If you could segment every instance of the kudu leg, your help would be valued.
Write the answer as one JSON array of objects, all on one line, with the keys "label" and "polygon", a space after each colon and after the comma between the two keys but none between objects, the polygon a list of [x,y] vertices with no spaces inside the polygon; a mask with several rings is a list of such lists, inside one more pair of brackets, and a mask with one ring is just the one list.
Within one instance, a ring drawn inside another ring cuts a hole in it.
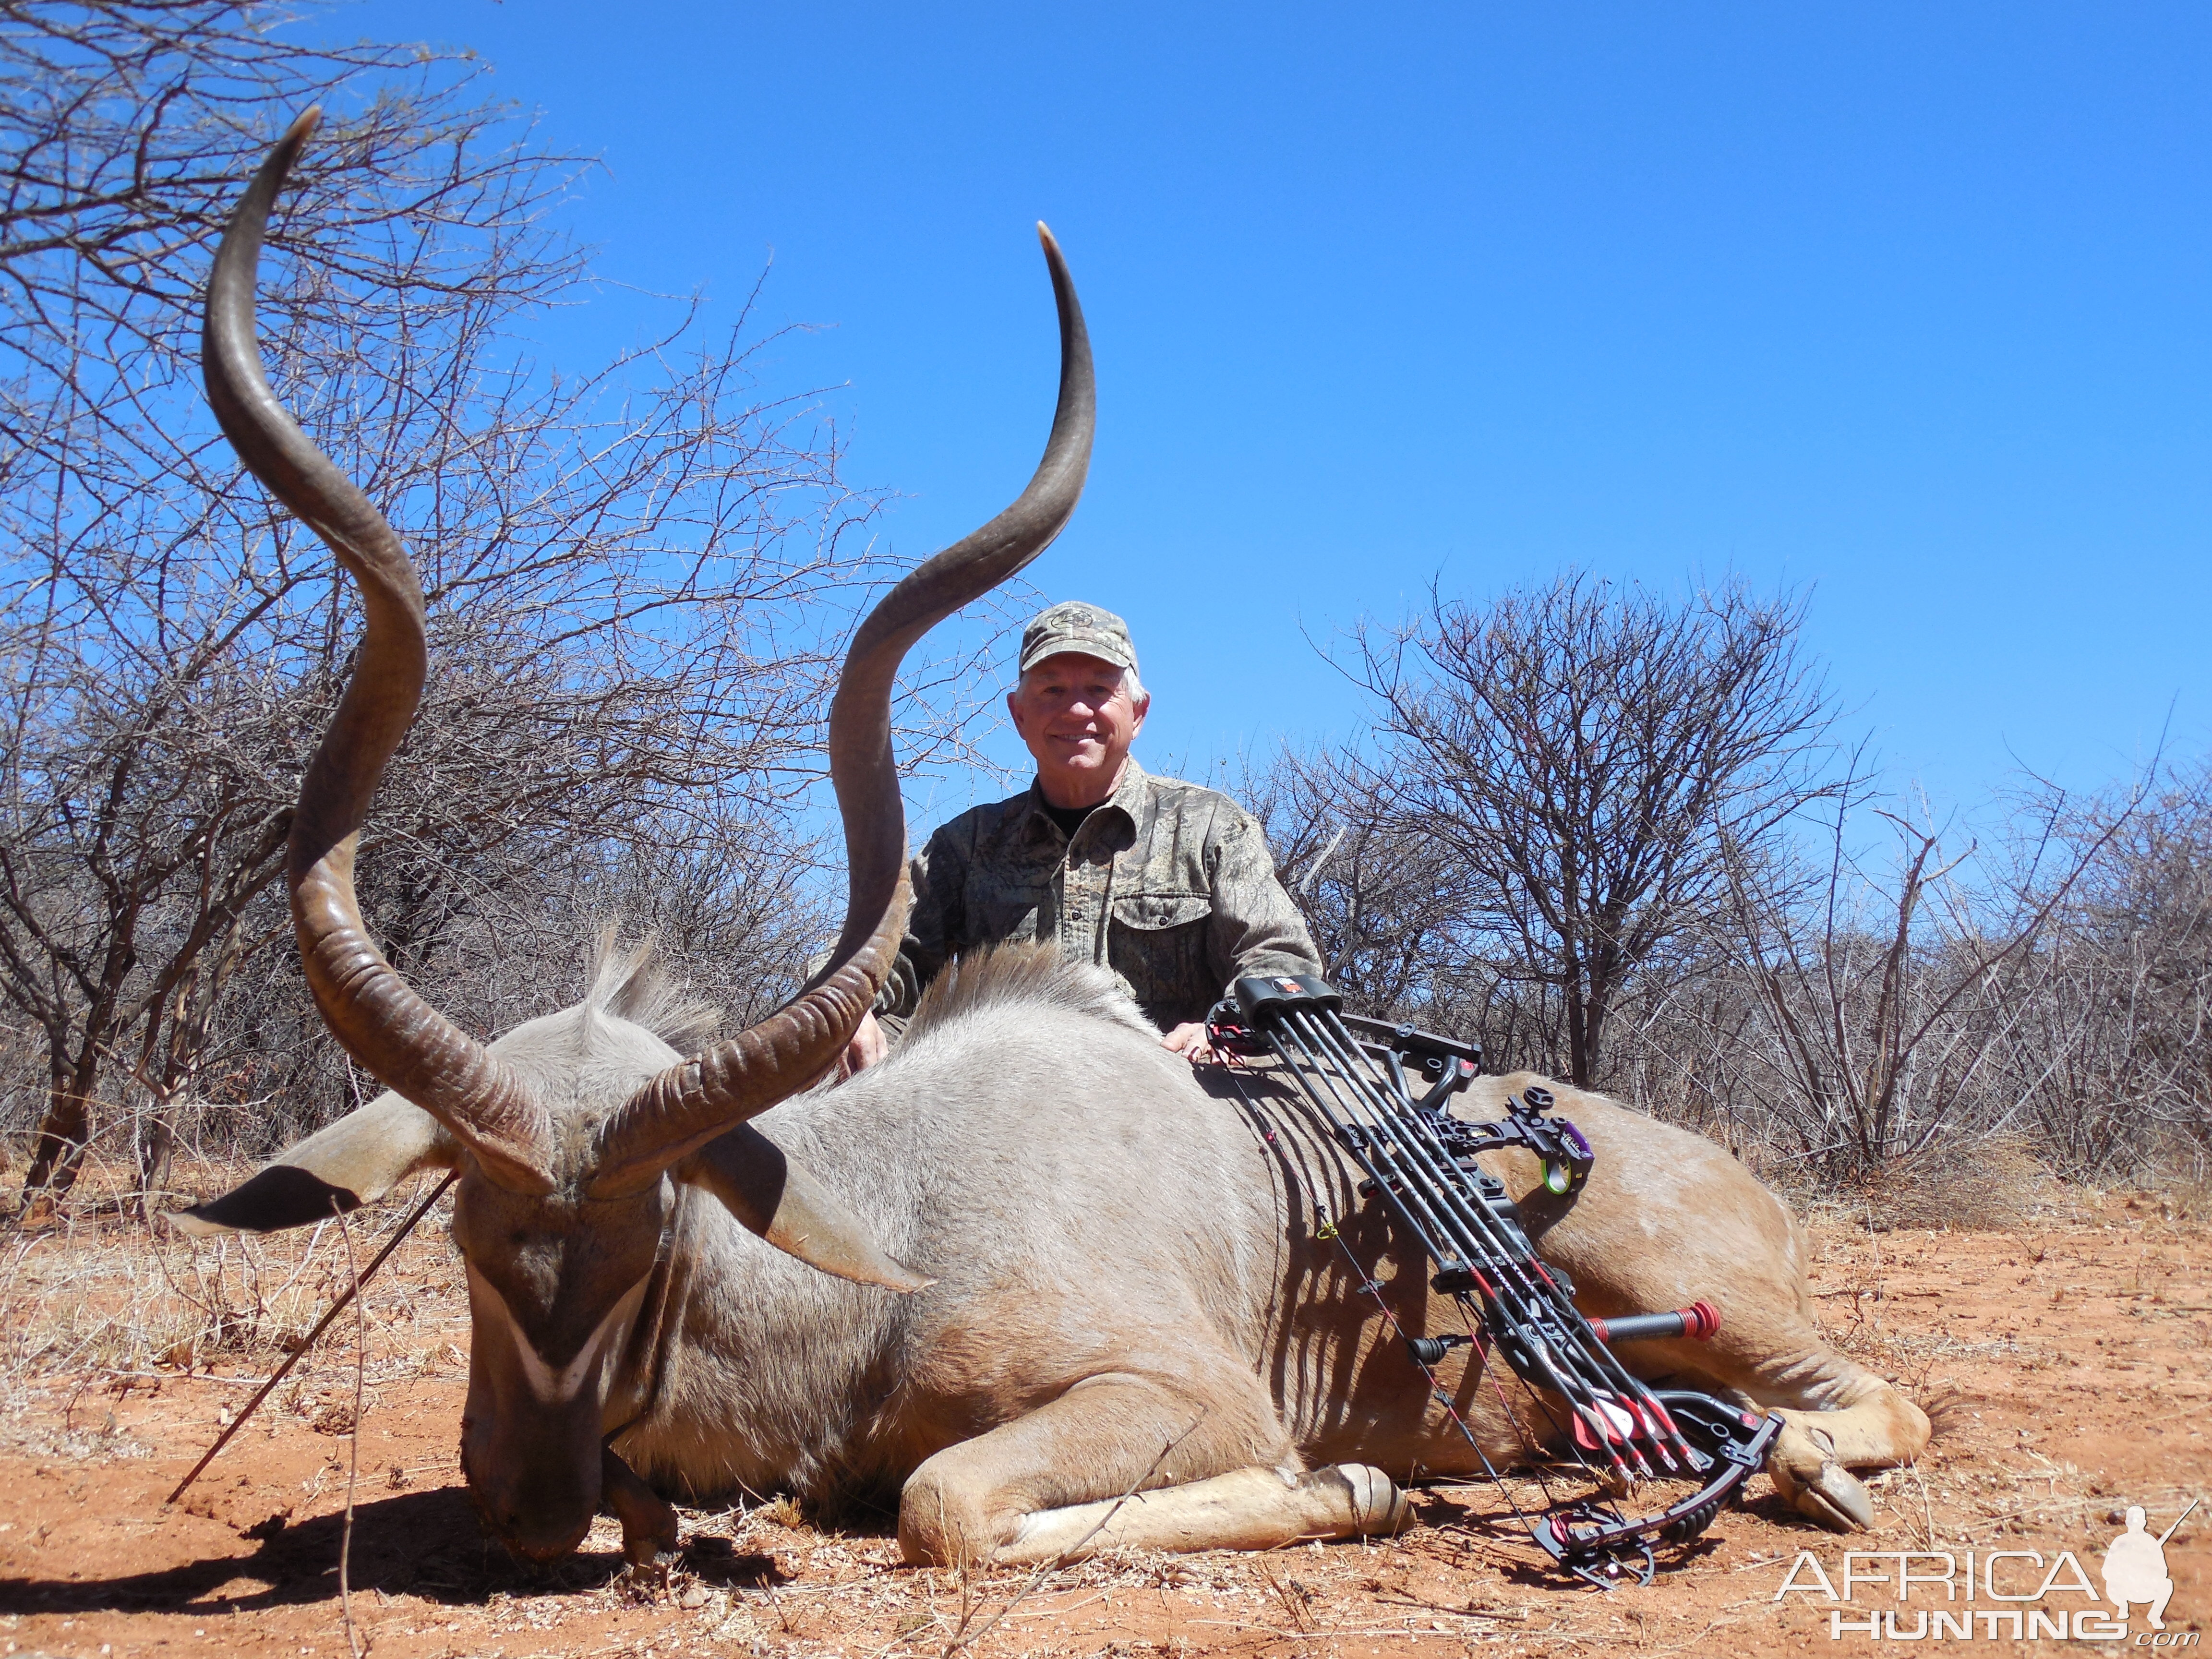
[{"label": "kudu leg", "polygon": [[1825,1409],[1776,1408],[1785,1425],[1769,1455],[1768,1471],[1778,1489],[1801,1512],[1836,1531],[1859,1530],[1872,1526],[1872,1501],[1850,1468],[1893,1467],[1915,1461],[1930,1437],[1931,1427],[1926,1414],[1885,1380],[1863,1371],[1846,1396],[1849,1402]]},{"label": "kudu leg", "polygon": [[635,1566],[651,1569],[679,1547],[679,1522],[676,1510],[649,1487],[610,1446],[602,1450],[602,1505],[617,1518],[623,1528],[624,1557]]},{"label": "kudu leg", "polygon": [[908,1561],[946,1564],[1032,1561],[1082,1554],[1118,1546],[1175,1550],[1269,1547],[1306,1538],[1392,1530],[1403,1519],[1403,1498],[1382,1473],[1356,1464],[1303,1473],[1270,1403],[1255,1380],[1239,1376],[1224,1363],[1224,1375],[1201,1386],[1122,1376],[1090,1379],[1023,1417],[933,1455],[911,1475],[902,1495],[899,1534]]},{"label": "kudu leg", "polygon": [[1834,1531],[1867,1529],[1875,1521],[1871,1498],[1850,1469],[1894,1467],[1916,1460],[1931,1436],[1926,1415],[1891,1383],[1827,1346],[1808,1321],[1793,1318],[1766,1322],[1759,1342],[1726,1346],[1726,1327],[1717,1352],[1697,1356],[1698,1382],[1774,1412],[1785,1424],[1769,1454],[1767,1471],[1781,1494],[1802,1514]]},{"label": "kudu leg", "polygon": [[1395,1533],[1410,1516],[1405,1498],[1388,1476],[1372,1466],[1340,1463],[1290,1477],[1277,1469],[1249,1467],[1199,1481],[1119,1498],[1023,1514],[1013,1540],[1000,1547],[996,1559],[1005,1563],[1078,1558],[1114,1547],[1183,1552],[1212,1549],[1269,1550],[1300,1540]]}]

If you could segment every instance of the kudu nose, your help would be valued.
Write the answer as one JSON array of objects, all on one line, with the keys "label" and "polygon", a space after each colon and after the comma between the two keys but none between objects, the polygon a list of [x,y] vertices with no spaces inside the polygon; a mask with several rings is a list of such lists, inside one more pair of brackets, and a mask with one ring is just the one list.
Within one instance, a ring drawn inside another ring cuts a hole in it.
[{"label": "kudu nose", "polygon": [[535,1562],[548,1562],[574,1553],[589,1533],[602,1494],[597,1443],[593,1436],[588,1459],[561,1456],[556,1444],[541,1443],[526,1450],[511,1441],[494,1448],[474,1447],[464,1439],[463,1470],[471,1501],[488,1531],[516,1556]]},{"label": "kudu nose", "polygon": [[591,1516],[585,1516],[580,1524],[571,1525],[556,1531],[547,1527],[544,1517],[518,1510],[511,1513],[495,1529],[503,1544],[516,1554],[534,1562],[545,1563],[566,1557],[578,1548],[590,1530]]},{"label": "kudu nose", "polygon": [[471,1502],[486,1529],[514,1555],[533,1562],[544,1563],[562,1558],[576,1551],[589,1532],[596,1508],[595,1501],[577,1508],[573,1498],[559,1504],[548,1503],[545,1497],[519,1487],[502,1492],[488,1492],[472,1480],[468,1489]]}]

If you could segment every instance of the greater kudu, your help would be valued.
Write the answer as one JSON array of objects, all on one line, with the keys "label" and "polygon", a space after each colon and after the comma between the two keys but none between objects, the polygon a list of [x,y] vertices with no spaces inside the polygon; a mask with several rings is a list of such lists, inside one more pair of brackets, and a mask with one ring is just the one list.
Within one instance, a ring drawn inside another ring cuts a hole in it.
[{"label": "greater kudu", "polygon": [[[390,1091],[185,1218],[196,1229],[293,1226],[373,1200],[431,1164],[459,1170],[453,1237],[465,1261],[473,1332],[462,1460],[488,1526],[519,1553],[547,1559],[574,1549],[603,1503],[621,1516],[634,1557],[673,1541],[669,1493],[898,1492],[901,1540],[915,1559],[1048,1558],[1077,1543],[1255,1547],[1390,1527],[1403,1510],[1395,1480],[1515,1459],[1528,1449],[1462,1350],[1442,1374],[1470,1437],[1455,1428],[1355,1285],[1376,1280],[1404,1330],[1437,1329],[1447,1311],[1381,1220],[1362,1211],[1336,1149],[1288,1119],[1263,1143],[1242,1109],[1210,1092],[1105,978],[1033,948],[1006,950],[947,971],[891,1060],[837,1087],[817,1087],[881,984],[905,911],[903,823],[889,732],[890,683],[903,651],[935,621],[1024,566],[1066,522],[1084,482],[1093,423],[1092,363],[1061,255],[1045,234],[1063,342],[1059,405],[1042,465],[1012,508],[902,580],[859,629],[830,712],[829,751],[851,863],[848,921],[833,955],[799,997],[766,1021],[688,1059],[669,1045],[647,963],[610,954],[583,1001],[479,1045],[421,1000],[378,954],[350,882],[356,835],[382,769],[410,725],[427,672],[422,595],[390,526],[289,420],[264,381],[252,332],[255,270],[266,214],[313,117],[278,144],[228,230],[209,291],[205,352],[209,397],[245,462],[327,542],[362,588],[368,627],[350,686],[302,786],[289,872],[308,984],[332,1032]],[[1799,1237],[1787,1210],[1718,1148],[1589,1096],[1556,1090],[1598,1152],[1595,1174],[1570,1200],[1540,1191],[1534,1164],[1489,1154],[1592,1314],[1720,1301],[1728,1316],[1717,1340],[1630,1347],[1633,1366],[1784,1410],[1771,1474],[1801,1508],[1831,1526],[1865,1524],[1871,1511],[1846,1468],[1910,1458],[1928,1434],[1918,1410],[1816,1336]],[[1534,1079],[1486,1079],[1468,1100],[1477,1115]],[[1341,1249],[1315,1221],[1316,1203],[1343,1220]],[[1147,1489],[1097,1528],[1116,1494]]]}]

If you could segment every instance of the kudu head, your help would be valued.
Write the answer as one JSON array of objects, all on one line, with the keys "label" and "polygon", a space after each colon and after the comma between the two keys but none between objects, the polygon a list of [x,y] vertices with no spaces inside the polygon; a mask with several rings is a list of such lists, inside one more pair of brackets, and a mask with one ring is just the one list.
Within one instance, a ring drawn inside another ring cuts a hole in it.
[{"label": "kudu head", "polygon": [[[1087,334],[1059,248],[1039,226],[1058,305],[1062,356],[1058,406],[1042,461],[1020,498],[988,525],[913,570],[869,612],[851,644],[830,708],[827,747],[850,869],[847,919],[831,956],[793,1000],[753,1027],[686,1057],[635,1018],[619,968],[582,1003],[481,1044],[425,1003],[383,957],[362,918],[351,878],[359,830],[385,766],[408,730],[426,680],[425,601],[405,549],[387,521],[300,429],[270,389],[258,355],[254,314],[258,259],[271,204],[318,118],[311,109],[276,143],[227,229],[209,285],[204,338],[205,386],[222,427],[247,468],[325,542],[360,587],[367,625],[349,685],[302,783],[288,857],[292,911],[307,981],[325,1020],[346,1050],[389,1091],[282,1156],[238,1188],[178,1218],[189,1231],[288,1228],[359,1206],[430,1165],[459,1171],[453,1237],[465,1260],[472,1319],[471,1372],[462,1452],[472,1496],[494,1531],[521,1554],[550,1559],[580,1542],[602,1499],[603,1442],[622,1422],[614,1384],[683,1183],[705,1188],[762,1237],[827,1273],[907,1291],[930,1282],[885,1255],[847,1209],[746,1121],[819,1077],[834,1063],[886,977],[907,909],[904,825],[890,728],[892,681],[907,649],[933,624],[1024,568],[1059,534],[1080,495],[1092,440],[1094,388]],[[634,1480],[607,1450],[608,1478]]]}]

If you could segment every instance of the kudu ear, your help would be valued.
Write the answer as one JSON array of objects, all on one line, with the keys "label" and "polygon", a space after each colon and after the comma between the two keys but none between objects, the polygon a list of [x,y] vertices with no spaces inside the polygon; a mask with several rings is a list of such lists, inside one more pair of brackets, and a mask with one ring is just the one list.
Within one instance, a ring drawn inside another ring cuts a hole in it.
[{"label": "kudu ear", "polygon": [[459,1145],[430,1115],[394,1093],[387,1092],[289,1150],[234,1190],[169,1218],[182,1231],[197,1236],[241,1230],[264,1232],[321,1221],[380,1199],[401,1182],[428,1165],[452,1166],[460,1156]]},{"label": "kudu ear", "polygon": [[823,1272],[857,1282],[881,1285],[905,1293],[921,1290],[937,1282],[896,1261],[879,1248],[867,1228],[805,1169],[757,1129],[745,1125],[729,1131],[679,1163],[672,1172],[677,1178],[704,1188],[718,1198],[744,1226],[786,1253]]}]

